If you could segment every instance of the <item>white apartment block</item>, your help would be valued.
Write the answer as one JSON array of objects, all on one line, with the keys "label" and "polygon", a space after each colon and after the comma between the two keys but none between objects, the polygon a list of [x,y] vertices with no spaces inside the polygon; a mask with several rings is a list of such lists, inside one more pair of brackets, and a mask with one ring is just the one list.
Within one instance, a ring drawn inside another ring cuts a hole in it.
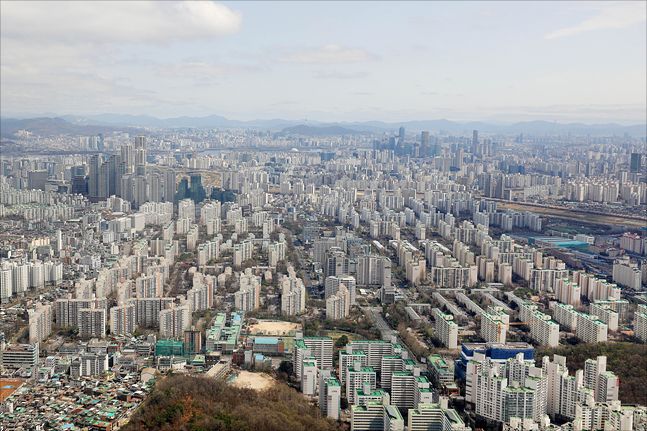
[{"label": "white apartment block", "polygon": [[67,327],[79,327],[80,314],[80,310],[84,308],[106,308],[107,302],[105,298],[101,299],[82,299],[57,299],[54,304],[54,309],[57,326],[64,328]]},{"label": "white apartment block", "polygon": [[198,267],[206,266],[211,260],[220,258],[220,239],[215,239],[217,240],[208,241],[197,246]]},{"label": "white apartment block", "polygon": [[599,356],[594,359],[591,358],[586,360],[584,366],[583,383],[586,388],[593,390],[594,398],[595,402],[610,402],[618,400],[619,386],[619,379],[613,372],[607,371],[606,367],[607,363],[607,356]]},{"label": "white apartment block", "polygon": [[183,336],[185,330],[189,329],[191,325],[191,312],[188,304],[184,304],[176,306],[159,311],[159,334],[160,338],[179,338]]},{"label": "white apartment block", "polygon": [[[507,333],[509,322],[509,316],[501,310],[497,311],[491,308],[485,313],[481,314],[481,321],[480,334],[483,339],[487,342],[506,343]],[[488,312],[492,311],[492,313]]]},{"label": "white apartment block", "polygon": [[299,379],[301,375],[301,368],[304,358],[311,356],[315,358],[318,366],[322,370],[332,369],[333,363],[333,340],[329,337],[296,337],[293,353],[293,361],[295,374]]},{"label": "white apartment block", "polygon": [[325,282],[325,297],[326,299],[335,294],[336,294],[339,289],[339,286],[343,284],[348,290],[350,295],[350,304],[355,306],[356,300],[356,282],[355,277],[348,275],[341,275],[339,276],[330,276],[326,277]]},{"label": "white apartment block", "polygon": [[301,391],[304,395],[309,396],[315,396],[317,393],[318,371],[317,362],[315,358],[311,356],[311,357],[304,358],[301,368],[301,377],[300,381],[301,385]]},{"label": "white apartment block", "polygon": [[577,327],[577,319],[578,313],[575,309],[573,305],[568,304],[556,303],[553,310],[553,316],[556,321],[566,329],[573,331],[575,331]]},{"label": "white apartment block", "polygon": [[133,334],[136,328],[136,308],[134,303],[131,302],[124,305],[112,307],[110,310],[110,333],[113,335],[122,335]]},{"label": "white apartment block", "polygon": [[345,319],[350,313],[350,293],[344,284],[341,284],[335,294],[326,299],[326,319],[335,320]]},{"label": "white apartment block", "polygon": [[529,302],[522,302],[519,308],[519,318],[529,326],[531,336],[538,344],[552,347],[556,347],[559,343],[559,325],[551,319],[549,315],[542,313],[537,309],[537,305]]},{"label": "white apartment block", "polygon": [[364,287],[391,287],[391,260],[387,257],[376,255],[364,255],[357,258],[357,285]]},{"label": "white apartment block", "polygon": [[45,305],[38,303],[34,309],[28,311],[29,317],[29,343],[31,344],[40,342],[48,338],[52,331],[52,326],[53,316],[51,303]]},{"label": "white apartment block", "polygon": [[578,284],[581,288],[581,294],[589,299],[589,301],[615,299],[621,299],[621,289],[615,284],[606,282],[606,280],[597,279],[594,275],[584,272],[576,271],[572,273],[571,278],[573,282]]},{"label": "white apartment block", "polygon": [[381,369],[380,378],[380,388],[390,391],[392,384],[392,374],[395,372],[404,371],[404,361],[401,355],[386,355],[382,357],[380,371]]},{"label": "white apartment block", "polygon": [[608,338],[608,326],[602,321],[595,316],[584,313],[578,313],[577,320],[576,336],[584,342],[587,343],[595,343],[606,342]]},{"label": "white apartment block", "polygon": [[571,305],[578,308],[581,304],[581,294],[582,296],[581,288],[578,284],[571,281],[566,278],[564,279],[559,279],[555,281],[554,291],[556,299],[561,303]]},{"label": "white apartment block", "polygon": [[647,343],[647,305],[639,304],[634,316],[634,333],[635,337],[643,343]]},{"label": "white apartment block", "polygon": [[346,397],[349,404],[355,404],[356,400],[356,394],[358,389],[362,389],[369,388],[371,392],[377,388],[377,379],[375,370],[372,367],[362,366],[360,362],[357,362],[349,367],[346,372],[345,387],[346,385]]},{"label": "white apartment block", "polygon": [[195,207],[195,203],[190,199],[183,199],[178,202],[178,219],[188,219],[191,223],[195,223],[195,213],[196,215]]},{"label": "white apartment block", "polygon": [[360,351],[367,355],[367,365],[376,369],[380,368],[382,359],[384,356],[402,353],[402,346],[383,340],[354,340],[349,342],[346,347],[347,351],[355,352]]},{"label": "white apartment block", "polygon": [[322,370],[320,373],[319,386],[319,406],[323,415],[334,420],[338,420],[340,416],[341,390],[341,383],[327,370]]},{"label": "white apartment block", "polygon": [[430,383],[426,377],[420,376],[420,369],[414,366],[411,370],[399,371],[392,373],[391,382],[391,404],[401,409],[405,409],[417,407],[419,403],[428,403],[433,401],[433,391]]},{"label": "white apartment block", "polygon": [[136,325],[138,326],[150,328],[159,328],[159,315],[160,311],[172,306],[174,302],[174,298],[166,297],[162,297],[160,298],[142,298],[130,299],[129,302],[135,304],[135,313]]},{"label": "white apartment block", "polygon": [[278,242],[269,244],[268,249],[268,265],[275,268],[279,261],[281,261],[285,259],[287,247],[285,241]]},{"label": "white apartment block", "polygon": [[453,320],[453,315],[444,314],[439,308],[434,308],[432,313],[434,317],[435,324],[434,325],[435,336],[441,341],[444,346],[450,349],[456,349],[458,341],[458,325]]},{"label": "white apartment block", "polygon": [[446,431],[468,431],[472,429],[465,425],[461,417],[455,410],[447,408],[447,403],[445,402],[442,404],[424,403],[420,404],[414,409],[408,409],[408,431],[427,431],[431,430]]},{"label": "white apartment block", "polygon": [[368,357],[363,351],[359,350],[354,350],[347,345],[345,349],[339,351],[338,372],[340,384],[344,385],[346,381],[347,370],[358,364],[363,367],[368,366]]},{"label": "white apartment block", "polygon": [[384,411],[385,405],[381,402],[372,401],[367,403],[366,405],[353,405],[350,407],[351,413],[351,431],[384,431]]},{"label": "white apartment block", "polygon": [[595,316],[600,320],[605,323],[610,331],[617,331],[619,324],[619,314],[613,310],[611,305],[607,303],[599,303],[595,302],[590,304],[589,311],[590,315]]},{"label": "white apartment block", "polygon": [[627,260],[617,260],[613,265],[613,281],[620,285],[636,290],[639,290],[641,286],[641,272],[638,265],[632,264]]},{"label": "white apartment block", "polygon": [[279,281],[282,290],[281,299],[281,312],[285,315],[297,315],[303,313],[305,310],[306,298],[306,290],[302,279],[296,276],[293,267],[288,267],[288,276],[282,275]]},{"label": "white apartment block", "polygon": [[233,263],[234,267],[240,267],[244,262],[253,258],[254,248],[253,242],[249,240],[245,240],[233,246]]},{"label": "white apartment block", "polygon": [[253,275],[251,268],[247,268],[244,273],[240,274],[239,281],[239,290],[234,295],[234,301],[236,309],[246,312],[253,311],[260,307],[260,294],[261,286],[260,277]]},{"label": "white apartment block", "polygon": [[107,316],[106,308],[84,308],[79,310],[79,338],[105,338],[106,334]]}]

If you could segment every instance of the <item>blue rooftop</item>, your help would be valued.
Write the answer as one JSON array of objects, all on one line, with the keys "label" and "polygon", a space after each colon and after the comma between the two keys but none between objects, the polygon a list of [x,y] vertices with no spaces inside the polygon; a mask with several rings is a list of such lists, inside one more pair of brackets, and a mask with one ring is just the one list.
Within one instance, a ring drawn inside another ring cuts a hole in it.
[{"label": "blue rooftop", "polygon": [[275,345],[279,343],[279,339],[276,337],[255,337],[254,340],[254,344],[262,344]]}]

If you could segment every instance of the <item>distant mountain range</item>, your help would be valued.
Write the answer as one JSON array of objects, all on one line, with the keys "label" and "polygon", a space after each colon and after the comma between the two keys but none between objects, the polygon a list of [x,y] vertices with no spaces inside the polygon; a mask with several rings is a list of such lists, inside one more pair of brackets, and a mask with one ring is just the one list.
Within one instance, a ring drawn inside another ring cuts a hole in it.
[{"label": "distant mountain range", "polygon": [[307,121],[275,119],[243,121],[232,120],[216,115],[201,117],[178,117],[162,119],[150,116],[139,115],[102,114],[90,116],[76,116],[70,115],[55,117],[25,118],[21,119],[0,118],[0,137],[12,137],[17,130],[26,130],[41,136],[47,136],[61,134],[81,134],[108,133],[118,130],[139,133],[144,129],[168,129],[187,128],[202,129],[225,128],[251,128],[295,135],[320,136],[394,133],[401,125],[409,132],[417,132],[423,131],[470,134],[473,129],[485,133],[508,134],[549,135],[563,135],[567,134],[601,136],[620,135],[647,136],[647,124],[636,125],[565,123],[542,121],[521,122],[510,124],[497,124],[482,122],[459,122],[442,119],[436,120],[410,121],[398,123],[390,123],[378,121],[356,122],[329,122]]},{"label": "distant mountain range", "polygon": [[119,127],[115,125],[81,124],[73,123],[61,118],[56,118],[42,117],[40,118],[18,119],[4,118],[0,118],[0,137],[7,138],[14,137],[16,132],[20,130],[25,130],[39,136],[72,135],[95,135],[101,133],[107,134],[117,131],[122,131],[132,133],[141,133],[142,129],[131,127]]}]

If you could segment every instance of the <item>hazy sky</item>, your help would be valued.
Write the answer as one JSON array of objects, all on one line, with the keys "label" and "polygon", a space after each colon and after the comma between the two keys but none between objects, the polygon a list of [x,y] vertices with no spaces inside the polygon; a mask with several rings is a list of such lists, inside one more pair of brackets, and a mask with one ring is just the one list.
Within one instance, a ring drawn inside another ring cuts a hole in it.
[{"label": "hazy sky", "polygon": [[17,2],[1,1],[1,115],[29,113],[83,114],[110,113],[148,114],[161,117],[217,114],[237,119],[270,118],[333,120],[386,120],[435,119],[513,121],[533,119],[598,122],[645,122],[647,99],[646,2],[402,2],[221,2]]}]

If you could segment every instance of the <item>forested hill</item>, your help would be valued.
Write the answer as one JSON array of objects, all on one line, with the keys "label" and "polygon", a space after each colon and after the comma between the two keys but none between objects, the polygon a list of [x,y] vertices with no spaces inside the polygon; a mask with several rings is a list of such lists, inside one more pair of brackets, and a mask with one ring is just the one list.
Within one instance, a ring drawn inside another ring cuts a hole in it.
[{"label": "forested hill", "polygon": [[224,382],[202,377],[193,377],[176,375],[167,377],[157,383],[155,388],[143,404],[133,415],[130,421],[122,430],[127,431],[147,430],[152,431],[196,431],[200,430],[229,431],[333,431],[338,429],[335,423],[322,417],[318,409],[308,403],[302,395],[283,384],[277,384],[272,388],[262,392],[230,386]]},{"label": "forested hill", "polygon": [[566,356],[566,363],[571,373],[579,369],[583,369],[585,360],[589,358],[594,358],[600,355],[607,356],[607,370],[615,373],[620,379],[619,397],[623,404],[634,404],[647,405],[647,360],[647,345],[643,345],[631,343],[600,343],[596,344],[580,344],[572,346],[562,346],[555,348],[548,348],[537,350],[537,363],[540,364],[543,356],[556,354]]}]

